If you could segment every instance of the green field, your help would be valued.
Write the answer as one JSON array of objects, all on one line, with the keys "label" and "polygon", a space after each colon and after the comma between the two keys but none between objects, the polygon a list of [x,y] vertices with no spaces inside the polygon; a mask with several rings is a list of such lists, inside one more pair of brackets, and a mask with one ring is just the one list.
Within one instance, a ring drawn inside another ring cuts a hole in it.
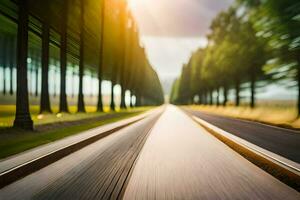
[{"label": "green field", "polygon": [[[87,108],[88,113],[84,114],[83,113],[77,114],[73,113],[67,114],[62,114],[59,116],[56,114],[48,114],[41,117],[38,113],[38,107],[33,106],[31,109],[33,119],[37,127],[35,131],[24,131],[6,127],[2,126],[0,129],[0,158],[4,158],[27,150],[45,144],[79,133],[83,131],[107,124],[138,115],[152,108],[150,107],[144,107],[132,109],[124,110],[120,110],[116,112],[111,112],[99,113],[91,112],[95,109],[93,107]],[[0,106],[1,110],[1,114],[5,113],[4,121],[1,116],[1,121],[4,125],[4,123],[11,124],[14,118],[13,111],[13,106]],[[74,125],[68,125],[64,126],[55,127],[56,122],[67,122],[69,121],[78,121],[78,124]],[[39,131],[39,127],[44,126],[49,123],[53,124],[50,130],[43,131]],[[96,121],[94,119],[99,117],[103,117],[102,120]],[[90,121],[84,119],[91,119]]]},{"label": "green field", "polygon": [[[71,121],[83,119],[91,117],[95,117],[104,115],[108,113],[114,113],[114,111],[110,111],[108,106],[104,108],[105,112],[104,113],[100,113],[96,112],[97,107],[93,106],[86,106],[86,113],[76,113],[78,107],[74,106],[69,106],[69,109],[70,113],[58,113],[58,108],[57,106],[52,108],[53,112],[52,114],[39,114],[39,106],[30,106],[30,111],[32,119],[33,120],[35,125],[39,125],[58,122]],[[13,123],[15,116],[15,106],[13,105],[0,105],[0,127],[9,127],[13,125]],[[145,108],[139,108],[138,109],[143,110]],[[118,113],[121,110],[117,110]]]}]

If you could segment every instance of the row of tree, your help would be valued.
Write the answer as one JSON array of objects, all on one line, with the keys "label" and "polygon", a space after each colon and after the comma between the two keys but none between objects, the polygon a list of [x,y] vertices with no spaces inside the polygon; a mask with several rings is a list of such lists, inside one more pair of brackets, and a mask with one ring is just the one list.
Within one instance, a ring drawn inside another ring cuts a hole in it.
[{"label": "row of tree", "polygon": [[[235,93],[235,104],[239,107],[241,96],[241,84],[248,83],[251,93],[249,101],[252,108],[255,107],[256,91],[258,81],[263,81],[268,83],[284,79],[289,79],[294,83],[293,86],[298,88],[298,109],[300,114],[300,15],[300,2],[296,0],[287,0],[283,1],[273,0],[238,0],[225,12],[221,12],[213,21],[211,25],[211,31],[207,38],[208,42],[207,47],[194,52],[188,64],[183,67],[181,76],[174,82],[171,98],[171,102],[178,104],[185,104],[194,103],[194,97],[198,95],[200,104],[213,104],[213,103],[226,105],[228,101],[228,89],[234,89]],[[221,95],[223,102],[220,102]]]},{"label": "row of tree", "polygon": [[[85,107],[83,91],[83,77],[85,69],[89,69],[97,72],[99,81],[98,111],[103,111],[102,94],[101,84],[103,80],[110,80],[112,83],[112,97],[114,97],[114,86],[118,83],[121,87],[121,108],[126,108],[125,99],[125,91],[130,90],[132,96],[136,96],[136,105],[158,105],[163,103],[163,93],[161,85],[157,75],[149,63],[147,56],[140,42],[139,33],[135,21],[132,16],[125,0],[112,0],[108,1],[102,0],[37,0],[25,0],[13,1],[5,0],[1,2],[1,13],[9,20],[16,22],[17,26],[17,32],[10,29],[0,28],[8,35],[14,36],[17,44],[16,51],[17,84],[16,107],[16,118],[14,124],[15,127],[27,129],[33,129],[33,124],[29,110],[27,72],[28,53],[31,51],[36,51],[40,45],[41,65],[42,70],[41,81],[41,99],[40,112],[52,112],[50,104],[49,91],[49,59],[57,59],[60,63],[60,95],[59,112],[69,112],[66,91],[66,78],[67,64],[72,61],[78,62],[79,72],[78,112],[85,112]],[[40,44],[34,45],[29,40],[31,34],[40,37]],[[111,109],[115,110],[114,98],[112,98],[111,105]],[[57,53],[52,53],[53,46],[60,51]],[[0,49],[5,48],[1,45]]]}]

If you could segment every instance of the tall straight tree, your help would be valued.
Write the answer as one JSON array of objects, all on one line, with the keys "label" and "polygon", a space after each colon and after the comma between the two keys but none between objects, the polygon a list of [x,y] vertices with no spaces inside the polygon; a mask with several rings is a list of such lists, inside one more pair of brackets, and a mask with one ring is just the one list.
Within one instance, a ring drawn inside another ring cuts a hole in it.
[{"label": "tall straight tree", "polygon": [[68,11],[69,9],[68,0],[64,0],[66,1],[63,1],[63,9],[62,20],[63,18],[61,25],[62,25],[61,30],[61,40],[60,59],[60,66],[61,70],[60,75],[61,76],[60,83],[60,105],[59,112],[69,112],[68,108],[66,90],[66,80],[67,60],[67,36],[68,16]]},{"label": "tall straight tree", "polygon": [[102,79],[103,81],[102,75],[103,71],[104,55],[104,42],[105,24],[105,14],[106,4],[105,0],[102,0],[101,13],[101,24],[100,41],[100,47],[99,60],[98,77],[99,84],[98,89],[98,98],[97,111],[99,112],[103,112],[103,108],[102,93]]},{"label": "tall straight tree", "polygon": [[18,27],[17,50],[17,86],[16,109],[16,114],[14,122],[14,127],[29,130],[33,130],[33,122],[30,115],[29,108],[28,86],[27,77],[27,64],[28,42],[28,28],[29,8],[29,4],[28,0],[18,0],[19,8],[18,15]]},{"label": "tall straight tree", "polygon": [[125,79],[126,67],[125,68],[126,62],[125,63],[126,55],[126,35],[127,23],[126,6],[125,1],[122,0],[120,4],[121,5],[120,16],[120,20],[121,42],[120,46],[121,50],[121,57],[120,76],[121,94],[121,102],[120,106],[122,109],[126,109],[125,94],[126,87],[125,83]]},{"label": "tall straight tree", "polygon": [[6,55],[10,52],[7,51],[9,45],[7,44],[8,42],[6,36],[3,41],[3,47],[4,51],[2,61],[3,74],[3,95],[6,95],[7,92],[6,87],[6,73],[7,61],[7,57],[10,55]]},{"label": "tall straight tree", "polygon": [[10,52],[9,60],[10,64],[9,62],[10,70],[10,92],[9,90],[10,95],[13,95],[13,73],[15,62],[15,40],[14,36],[10,36],[10,48],[9,52]]},{"label": "tall straight tree", "polygon": [[[114,90],[115,82],[114,78],[112,78],[111,83],[111,100],[110,107],[111,111],[115,111],[115,107],[114,94]],[[114,76],[113,74],[112,76]]]},{"label": "tall straight tree", "polygon": [[42,27],[42,81],[41,92],[40,109],[40,113],[47,112],[52,112],[50,104],[49,89],[48,79],[49,65],[49,44],[50,32],[49,23],[47,22],[45,22]]},{"label": "tall straight tree", "polygon": [[79,83],[78,102],[78,112],[85,112],[84,98],[83,91],[83,84],[84,66],[84,58],[85,54],[84,49],[85,41],[84,43],[85,37],[85,32],[84,28],[85,24],[85,20],[84,19],[85,15],[84,0],[81,0],[81,4],[80,21],[80,48],[79,73]]},{"label": "tall straight tree", "polygon": [[36,53],[36,57],[35,68],[35,97],[38,97],[38,92],[39,94],[38,88],[39,90],[38,86],[39,88],[39,64],[40,62],[39,57],[38,55],[40,54]]}]

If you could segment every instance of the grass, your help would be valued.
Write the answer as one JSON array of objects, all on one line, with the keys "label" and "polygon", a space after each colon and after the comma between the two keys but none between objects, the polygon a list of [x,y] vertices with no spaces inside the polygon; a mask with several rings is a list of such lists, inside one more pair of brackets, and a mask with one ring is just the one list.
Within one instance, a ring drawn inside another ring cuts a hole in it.
[{"label": "grass", "polygon": [[[34,106],[30,106],[30,111],[32,119],[33,120],[35,125],[40,125],[59,122],[71,121],[84,119],[92,117],[95,117],[104,115],[108,113],[113,113],[115,112],[109,110],[109,106],[104,108],[105,113],[97,113],[96,111],[96,107],[94,106],[86,106],[86,113],[76,113],[78,107],[74,106],[69,106],[69,109],[70,113],[58,113],[58,107],[56,106],[52,108],[53,112],[54,113],[39,114],[39,106],[32,105]],[[15,118],[15,106],[13,105],[0,105],[0,128],[13,126],[12,125]],[[120,112],[119,108],[116,112]],[[140,108],[138,109],[142,109],[144,108]]]},{"label": "grass", "polygon": [[216,107],[218,106],[203,106],[194,105],[188,107],[190,108],[209,113],[225,116],[242,119],[260,122],[276,126],[287,128],[296,129],[300,129],[300,120],[297,116],[297,111],[295,107],[291,106],[259,106],[254,109],[244,106],[239,107],[229,106],[224,107],[222,106]]},{"label": "grass", "polygon": [[[55,128],[51,130],[39,132],[40,131],[30,131],[26,132],[18,130],[10,129],[4,129],[2,128],[0,136],[0,158],[5,158],[12,155],[28,150],[41,145],[56,141],[65,137],[69,136],[100,126],[118,121],[124,119],[135,116],[144,112],[151,108],[142,108],[133,109],[126,111],[120,111],[113,114],[110,113],[110,117],[108,117],[98,121],[92,120],[90,122],[85,120],[83,124],[74,125],[56,129]],[[89,113],[87,114],[72,114],[68,114],[71,116],[65,117],[69,120],[75,119],[79,121],[88,117],[92,119],[99,116],[108,115],[104,113],[96,114]],[[80,115],[79,117],[75,115]]]}]

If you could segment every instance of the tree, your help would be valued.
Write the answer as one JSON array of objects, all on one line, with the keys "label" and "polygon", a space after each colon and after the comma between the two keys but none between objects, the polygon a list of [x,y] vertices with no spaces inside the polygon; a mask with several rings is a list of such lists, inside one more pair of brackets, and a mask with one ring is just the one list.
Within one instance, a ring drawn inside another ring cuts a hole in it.
[{"label": "tree", "polygon": [[[300,2],[297,0],[287,0],[283,1],[273,0],[268,0],[264,1],[260,0],[240,0],[248,9],[249,18],[254,22],[257,33],[268,40],[269,47],[275,52],[274,57],[278,59],[277,65],[273,65],[275,69],[271,69],[275,72],[277,67],[279,73],[282,73],[280,69],[283,65],[281,63],[290,64],[291,67],[286,72],[287,74],[291,72],[293,73],[293,78],[297,81],[298,95],[298,102],[297,106],[298,110],[298,115],[300,115],[300,38],[300,28],[299,30],[300,22]],[[296,70],[296,74],[292,72]]]}]

